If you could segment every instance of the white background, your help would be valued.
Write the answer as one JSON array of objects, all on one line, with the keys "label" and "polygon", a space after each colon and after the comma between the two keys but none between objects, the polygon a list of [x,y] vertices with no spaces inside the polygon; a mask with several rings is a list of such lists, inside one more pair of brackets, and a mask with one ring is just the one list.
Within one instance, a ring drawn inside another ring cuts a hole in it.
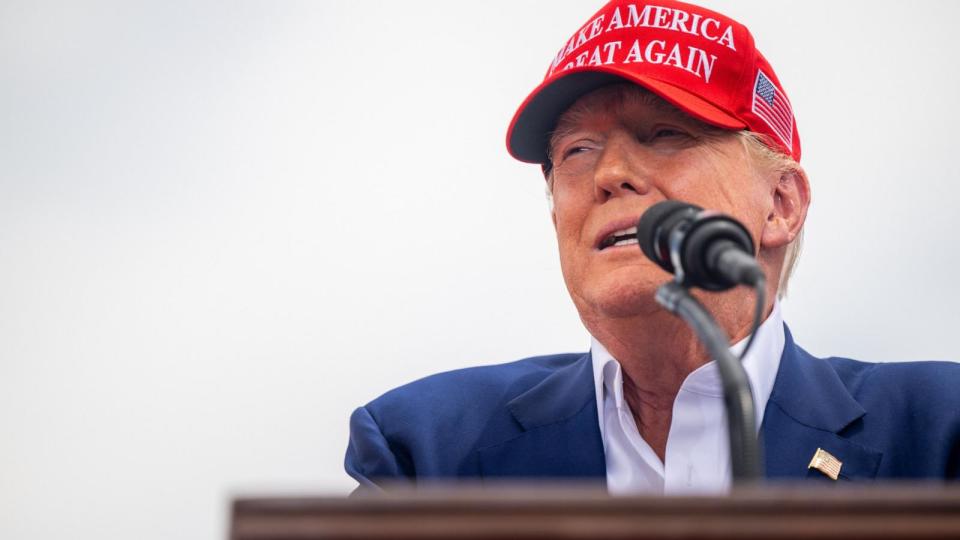
[{"label": "white background", "polygon": [[[345,493],[355,484],[341,472],[350,411],[392,387],[432,372],[553,352],[584,350],[589,343],[562,284],[539,169],[509,159],[502,139],[513,110],[541,78],[553,54],[601,4],[575,1],[471,2],[40,2],[0,2],[0,538],[222,539],[232,494]],[[956,27],[960,3],[879,1],[728,1],[707,3],[748,24],[785,85],[797,114],[813,195],[805,251],[784,313],[799,342],[815,353],[877,359],[957,358],[957,194],[960,61]]]}]

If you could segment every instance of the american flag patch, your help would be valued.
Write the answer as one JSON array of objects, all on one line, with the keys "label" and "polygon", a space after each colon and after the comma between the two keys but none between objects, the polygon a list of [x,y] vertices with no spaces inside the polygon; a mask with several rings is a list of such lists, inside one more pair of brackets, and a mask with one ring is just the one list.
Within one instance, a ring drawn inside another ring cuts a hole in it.
[{"label": "american flag patch", "polygon": [[758,70],[753,99],[752,112],[762,119],[780,139],[788,149],[792,149],[793,128],[794,120],[791,106],[787,98],[772,82],[763,72]]}]

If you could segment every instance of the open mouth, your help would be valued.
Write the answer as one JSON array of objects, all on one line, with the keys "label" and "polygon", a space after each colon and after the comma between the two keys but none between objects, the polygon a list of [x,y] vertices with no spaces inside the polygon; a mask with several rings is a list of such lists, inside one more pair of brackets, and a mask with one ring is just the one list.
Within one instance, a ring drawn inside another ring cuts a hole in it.
[{"label": "open mouth", "polygon": [[638,244],[637,233],[637,227],[635,226],[629,228],[616,231],[605,237],[600,243],[598,247],[599,251],[611,247],[624,246]]}]

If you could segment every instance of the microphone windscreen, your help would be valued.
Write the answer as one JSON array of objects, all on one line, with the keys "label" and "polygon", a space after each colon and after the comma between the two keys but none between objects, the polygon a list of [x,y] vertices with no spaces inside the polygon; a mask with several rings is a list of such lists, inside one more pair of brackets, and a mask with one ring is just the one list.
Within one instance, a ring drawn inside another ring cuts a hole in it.
[{"label": "microphone windscreen", "polygon": [[[673,200],[666,200],[655,204],[644,212],[638,221],[637,230],[637,239],[643,253],[650,259],[661,266],[670,265],[668,255],[665,261],[658,250],[658,232],[672,214],[680,210],[691,209],[699,210],[699,207],[684,202]],[[673,271],[671,266],[667,271]]]}]

